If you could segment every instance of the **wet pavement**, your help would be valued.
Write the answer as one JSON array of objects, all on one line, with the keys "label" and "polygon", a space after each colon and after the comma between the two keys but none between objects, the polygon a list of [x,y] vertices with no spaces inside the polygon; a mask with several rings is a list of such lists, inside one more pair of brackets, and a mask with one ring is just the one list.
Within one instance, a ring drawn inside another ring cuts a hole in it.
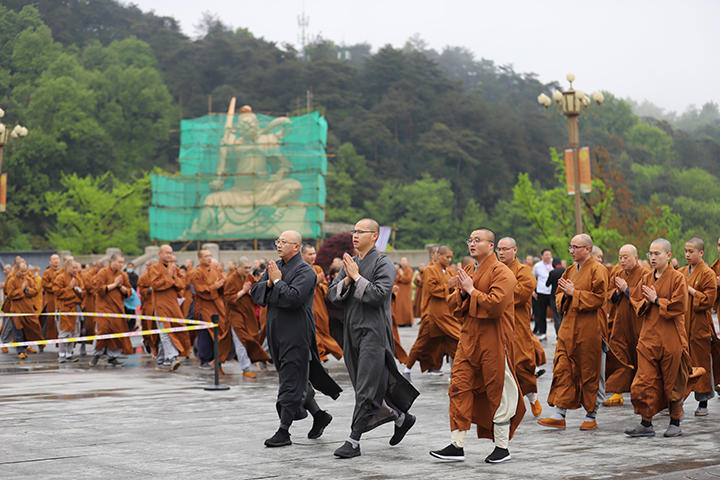
[{"label": "wet pavement", "polygon": [[[275,372],[258,372],[256,379],[245,379],[235,362],[226,365],[220,382],[231,387],[226,391],[207,391],[202,388],[213,383],[212,371],[200,370],[196,359],[172,373],[156,372],[151,357],[140,353],[123,359],[125,368],[87,366],[88,356],[75,364],[58,364],[54,345],[45,352],[32,355],[25,361],[18,361],[15,354],[0,354],[0,477],[4,479],[192,479],[207,478],[262,479],[312,478],[317,479],[472,478],[489,475],[496,479],[603,479],[607,478],[718,479],[720,475],[720,404],[717,397],[709,402],[710,416],[693,417],[696,402],[690,397],[682,424],[685,434],[678,438],[662,438],[668,417],[655,418],[656,437],[636,439],[625,437],[622,430],[639,422],[626,395],[624,407],[602,408],[598,415],[599,430],[587,432],[577,430],[584,416],[581,410],[568,412],[566,431],[552,430],[539,426],[529,411],[510,443],[512,461],[491,466],[483,461],[493,448],[492,442],[469,434],[465,444],[466,462],[445,464],[430,457],[428,452],[449,444],[447,376],[435,377],[421,374],[417,365],[412,378],[421,394],[412,410],[419,420],[400,445],[391,448],[387,443],[394,429],[390,423],[363,436],[360,458],[337,460],[332,453],[347,438],[354,403],[353,392],[343,362],[331,359],[326,367],[345,391],[337,401],[318,395],[318,403],[335,417],[319,441],[306,438],[312,419],[296,422],[291,429],[293,445],[272,450],[262,444],[279,426],[274,404],[278,380]],[[545,366],[548,372],[538,380],[543,407],[551,381],[550,365]],[[417,327],[400,329],[401,338],[408,351],[417,333]],[[552,337],[546,343],[547,359],[552,359],[554,347]]]}]

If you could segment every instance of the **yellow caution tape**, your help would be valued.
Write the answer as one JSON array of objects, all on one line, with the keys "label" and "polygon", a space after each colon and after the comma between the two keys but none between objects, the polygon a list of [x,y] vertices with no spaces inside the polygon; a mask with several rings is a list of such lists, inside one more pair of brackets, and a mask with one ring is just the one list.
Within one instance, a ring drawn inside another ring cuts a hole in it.
[{"label": "yellow caution tape", "polygon": [[188,319],[182,319],[166,317],[161,317],[140,315],[113,313],[83,312],[48,312],[46,313],[0,313],[0,317],[46,316],[84,316],[99,317],[120,318],[144,320],[157,321],[165,321],[195,325],[203,325],[208,322]]}]

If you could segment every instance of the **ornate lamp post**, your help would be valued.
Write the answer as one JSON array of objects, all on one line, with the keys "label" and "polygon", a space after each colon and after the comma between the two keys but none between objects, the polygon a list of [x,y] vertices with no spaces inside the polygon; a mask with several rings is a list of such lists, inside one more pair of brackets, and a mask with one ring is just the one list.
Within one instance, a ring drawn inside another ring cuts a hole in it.
[{"label": "ornate lamp post", "polygon": [[[570,89],[565,92],[555,91],[551,99],[543,93],[538,96],[538,102],[547,109],[555,101],[553,110],[550,116],[555,113],[556,110],[567,117],[569,134],[569,145],[572,150],[574,170],[575,200],[575,205],[576,227],[577,234],[583,233],[582,224],[581,196],[580,187],[580,170],[578,150],[579,142],[579,129],[578,118],[584,110],[591,110],[591,99],[581,90],[573,90],[572,83],[575,79],[574,73],[569,73],[566,77],[570,84]],[[592,100],[597,103],[598,113],[601,104],[604,100],[604,96],[600,91],[596,91],[592,96]]]},{"label": "ornate lamp post", "polygon": [[[4,110],[0,107],[0,178],[2,174],[3,150],[8,142],[9,138],[12,138],[15,142],[20,137],[25,137],[28,133],[28,129],[17,124],[11,131],[1,120],[5,114]],[[1,207],[0,212],[4,212],[4,203]]]}]

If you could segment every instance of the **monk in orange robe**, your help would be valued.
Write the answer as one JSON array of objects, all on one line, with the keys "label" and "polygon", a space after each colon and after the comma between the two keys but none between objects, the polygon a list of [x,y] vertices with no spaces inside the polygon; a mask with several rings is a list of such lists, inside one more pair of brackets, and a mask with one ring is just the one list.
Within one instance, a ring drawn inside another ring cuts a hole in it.
[{"label": "monk in orange robe", "polygon": [[[58,271],[54,277],[53,284],[53,290],[56,302],[56,310],[63,313],[82,313],[81,305],[85,290],[80,271],[80,264],[74,260],[66,261],[66,267]],[[58,316],[57,325],[60,339],[80,336],[82,328],[82,316],[68,316]],[[59,363],[77,362],[78,358],[72,356],[74,343],[60,343],[59,348]]]},{"label": "monk in orange robe", "polygon": [[[194,299],[191,286],[192,284],[192,275],[194,271],[194,262],[191,260],[189,260],[184,263],[185,269],[185,276],[184,278],[186,287],[183,294],[184,300],[181,306],[181,309],[186,319],[189,312]],[[194,337],[190,331],[191,335],[191,343],[194,343]],[[195,335],[197,334],[197,331],[194,331]]]},{"label": "monk in orange robe", "polygon": [[535,345],[533,341],[531,322],[531,300],[537,284],[537,280],[533,274],[532,269],[523,264],[516,258],[517,250],[516,241],[510,237],[505,237],[498,242],[497,249],[498,260],[507,266],[513,274],[517,282],[514,291],[514,353],[515,371],[518,381],[520,390],[528,399],[534,416],[539,416],[542,412],[542,407],[537,394],[536,360]]},{"label": "monk in orange robe", "polygon": [[[218,359],[221,364],[225,362],[232,348],[232,338],[230,333],[231,329],[225,313],[225,305],[223,289],[225,282],[222,274],[213,264],[212,253],[208,250],[199,250],[198,255],[199,265],[192,273],[192,284],[195,294],[194,319],[210,323],[214,314],[218,314]],[[198,354],[201,362],[200,369],[211,369],[214,356],[214,329],[198,330],[197,342]],[[240,366],[245,370],[249,368],[249,364]]]},{"label": "monk in orange robe", "polygon": [[559,281],[556,296],[557,309],[563,313],[563,321],[559,331],[553,369],[553,379],[548,398],[548,405],[556,407],[556,412],[550,417],[537,420],[540,425],[562,429],[566,427],[565,417],[567,409],[576,409],[583,407],[587,413],[580,430],[597,430],[596,414],[598,405],[604,401],[604,392],[600,388],[600,383],[604,370],[604,359],[602,353],[603,340],[607,334],[607,323],[605,309],[608,281],[606,268],[591,255],[592,241],[589,235],[581,234],[573,237],[569,249],[575,263],[566,269]]},{"label": "monk in orange robe", "polygon": [[[261,345],[258,321],[255,312],[255,304],[250,294],[251,287],[257,281],[251,273],[251,264],[247,258],[241,257],[237,264],[236,270],[229,275],[224,286],[224,292],[226,308],[226,315],[231,326],[231,333],[237,356],[241,366],[249,361],[251,363],[257,362],[260,370],[267,370],[266,364],[271,358]],[[243,376],[255,379],[256,375],[252,372],[243,370]]]},{"label": "monk in orange robe", "polygon": [[[94,290],[94,278],[106,262],[99,260],[82,275],[83,282],[85,286],[85,293],[81,307],[84,312],[96,312],[95,308],[96,302],[96,293]],[[84,336],[91,336],[96,334],[96,317],[92,316],[84,316],[84,331],[80,332]],[[88,342],[81,342],[81,356],[85,354],[85,346]]]},{"label": "monk in orange robe", "polygon": [[712,269],[706,265],[703,259],[704,251],[704,241],[694,236],[685,243],[685,257],[688,265],[679,270],[685,277],[687,284],[689,298],[685,315],[685,325],[693,367],[702,367],[707,372],[697,382],[694,387],[695,399],[700,403],[695,411],[695,416],[704,416],[708,415],[707,401],[714,396],[712,380],[712,345],[718,341],[712,316],[712,308],[715,303],[717,295],[717,283],[716,276]]},{"label": "monk in orange robe", "polygon": [[398,326],[396,320],[396,305],[397,295],[399,291],[399,285],[393,285],[391,300],[391,315],[395,357],[401,364],[405,364],[409,358],[401,343],[399,335]]},{"label": "monk in orange robe", "polygon": [[449,270],[453,255],[452,250],[447,246],[440,246],[437,255],[437,261],[425,269],[423,274],[424,286],[424,294],[428,297],[417,338],[411,349],[403,374],[410,381],[410,372],[416,361],[420,360],[421,372],[430,371],[437,374],[443,374],[440,370],[435,371],[434,367],[437,361],[439,348],[452,358],[454,358],[460,336],[461,326],[459,320],[451,313],[447,300],[457,285],[457,276],[452,276]]},{"label": "monk in orange robe", "polygon": [[510,460],[508,444],[525,413],[525,407],[514,370],[513,334],[514,326],[514,290],[517,282],[512,272],[494,256],[495,234],[487,229],[479,229],[472,232],[468,241],[469,251],[476,263],[458,272],[458,286],[451,300],[455,317],[461,321],[462,328],[453,366],[449,391],[450,403],[449,411],[451,431],[451,444],[441,450],[429,452],[436,458],[459,461],[464,460],[464,439],[472,423],[476,423],[478,437],[494,439],[495,449],[485,460],[490,464]]},{"label": "monk in orange robe", "polygon": [[[120,254],[115,252],[111,257],[109,265],[101,269],[93,278],[93,290],[96,296],[95,309],[97,313],[116,314],[125,314],[124,301],[132,295],[132,288],[127,273],[122,270],[126,259]],[[95,350],[90,363],[91,367],[97,365],[101,355],[107,354],[107,365],[121,367],[125,365],[117,359],[122,354],[128,355],[133,353],[132,343],[128,337],[96,340]],[[128,332],[128,323],[124,318],[112,316],[110,317],[96,317],[96,327],[98,335]]]},{"label": "monk in orange robe", "polygon": [[415,318],[421,318],[422,314],[421,305],[423,286],[423,273],[426,267],[426,263],[420,263],[418,267],[418,272],[415,274],[413,282],[415,286],[415,292],[413,302],[413,314]]},{"label": "monk in orange robe", "polygon": [[[155,262],[148,261],[145,265],[145,270],[138,280],[138,290],[141,301],[141,316],[153,316],[154,314],[152,299],[152,292],[150,284],[150,279],[149,272],[150,268]],[[158,344],[159,338],[157,334],[151,334],[149,335],[143,335],[143,340],[146,352],[151,354],[157,358]],[[151,330],[157,328],[156,321],[143,319],[141,325],[142,330]]]},{"label": "monk in orange robe", "polygon": [[[713,377],[716,385],[714,387],[716,392],[720,395],[720,340],[716,341],[713,341],[712,345],[713,373]],[[716,292],[716,301],[714,306],[715,312],[720,312],[720,259],[718,259],[710,267],[714,272],[716,276],[717,289]],[[720,254],[720,239],[718,239],[717,246],[719,256]]]},{"label": "monk in orange robe", "polygon": [[[10,313],[30,313],[35,315],[12,317],[15,343],[16,342],[35,341],[42,340],[42,333],[33,298],[38,293],[34,281],[28,274],[26,262],[20,262],[6,279],[4,288],[7,300],[9,300],[7,307]],[[16,347],[19,360],[27,358],[27,352],[31,347]],[[31,352],[35,352],[34,348]]]},{"label": "monk in orange robe", "polygon": [[328,354],[332,354],[339,361],[342,357],[342,349],[330,334],[329,325],[329,316],[325,304],[324,299],[327,294],[328,287],[328,283],[323,270],[320,266],[314,265],[317,254],[316,249],[312,246],[306,244],[302,246],[301,253],[303,260],[311,266],[317,276],[317,284],[315,290],[313,305],[313,312],[315,321],[316,333],[316,339],[320,360],[324,362],[328,360]]},{"label": "monk in orange robe", "polygon": [[683,409],[683,401],[694,381],[703,373],[702,369],[694,370],[691,365],[684,316],[687,310],[688,294],[684,275],[670,266],[671,244],[665,239],[659,238],[652,243],[647,255],[651,262],[652,270],[645,273],[639,289],[635,290],[631,298],[634,309],[643,322],[637,349],[638,357],[638,368],[631,387],[631,398],[636,414],[641,415],[641,423],[633,428],[625,430],[625,434],[632,437],[655,436],[651,418],[665,408],[669,410],[670,424],[663,436],[672,438],[683,434],[679,424]]},{"label": "monk in orange robe", "polygon": [[412,293],[412,282],[414,273],[413,269],[409,266],[407,258],[403,257],[400,263],[395,283],[399,288],[396,297],[396,322],[399,327],[412,326],[414,318],[413,314]]},{"label": "monk in orange robe", "polygon": [[[53,289],[53,285],[54,277],[60,268],[60,257],[55,254],[50,257],[50,265],[42,274],[45,307],[43,312],[47,314],[54,314],[56,309],[55,300],[55,295]],[[58,339],[58,333],[54,315],[43,315],[41,319],[43,337],[46,339]]]},{"label": "monk in orange robe", "polygon": [[638,363],[637,352],[637,346],[642,326],[642,319],[638,317],[631,303],[631,298],[635,291],[641,287],[640,283],[647,271],[639,265],[637,250],[635,246],[628,244],[621,247],[618,256],[620,269],[613,269],[608,284],[608,299],[615,307],[615,319],[608,343],[622,364],[609,361],[607,368],[606,391],[613,392],[613,396],[606,400],[602,405],[609,406],[621,406],[624,402],[622,393],[630,392],[631,385],[636,372]]},{"label": "monk in orange robe", "polygon": [[[174,259],[172,247],[168,245],[161,245],[159,252],[160,261],[154,264],[150,269],[150,287],[152,291],[152,298],[154,315],[158,317],[173,318],[183,318],[178,299],[183,297],[185,285]],[[159,338],[156,371],[172,371],[177,369],[181,364],[177,356],[189,357],[191,350],[190,338],[187,331],[160,333]],[[164,321],[157,321],[158,328],[175,327],[185,327],[184,323]]]}]

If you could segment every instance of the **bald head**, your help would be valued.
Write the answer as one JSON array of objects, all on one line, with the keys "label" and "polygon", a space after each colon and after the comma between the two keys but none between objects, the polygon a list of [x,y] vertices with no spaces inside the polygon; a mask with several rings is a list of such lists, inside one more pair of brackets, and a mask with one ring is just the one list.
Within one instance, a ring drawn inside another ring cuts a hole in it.
[{"label": "bald head", "polygon": [[470,256],[464,256],[462,260],[462,266],[463,268],[470,265],[474,265],[475,264],[475,260]]},{"label": "bald head", "polygon": [[499,248],[501,244],[507,247],[516,247],[516,242],[514,238],[510,237],[504,237],[498,242],[498,246]]},{"label": "bald head", "polygon": [[378,222],[374,220],[369,218],[366,218],[361,220],[355,225],[357,226],[361,226],[363,230],[368,230],[374,232],[379,233],[379,224]]},{"label": "bald head", "polygon": [[699,251],[704,252],[705,245],[703,240],[697,237],[692,237],[685,243],[692,245],[695,249]]},{"label": "bald head", "polygon": [[604,254],[601,248],[597,246],[593,246],[591,252],[591,254],[595,259],[598,263],[603,263],[604,258]]},{"label": "bald head", "polygon": [[158,255],[162,263],[166,265],[170,264],[173,260],[173,248],[169,245],[161,245],[159,251]]},{"label": "bald head", "polygon": [[618,259],[620,267],[624,270],[627,271],[634,269],[638,262],[638,255],[636,247],[630,244],[626,244],[621,247],[618,253]]},{"label": "bald head", "polygon": [[289,242],[296,243],[299,245],[302,245],[302,237],[300,233],[296,231],[292,230],[284,231],[281,235],[285,240]]},{"label": "bald head", "polygon": [[478,236],[483,239],[488,241],[489,242],[494,244],[495,242],[495,235],[493,231],[489,229],[485,228],[482,228],[478,229],[473,232],[473,236]]},{"label": "bald head", "polygon": [[438,254],[443,255],[447,254],[448,253],[452,253],[452,251],[450,247],[445,245],[438,247],[437,252]]},{"label": "bald head", "polygon": [[651,247],[656,246],[660,248],[665,252],[663,253],[670,253],[672,252],[672,248],[671,243],[667,240],[663,238],[658,238],[652,242]]}]

